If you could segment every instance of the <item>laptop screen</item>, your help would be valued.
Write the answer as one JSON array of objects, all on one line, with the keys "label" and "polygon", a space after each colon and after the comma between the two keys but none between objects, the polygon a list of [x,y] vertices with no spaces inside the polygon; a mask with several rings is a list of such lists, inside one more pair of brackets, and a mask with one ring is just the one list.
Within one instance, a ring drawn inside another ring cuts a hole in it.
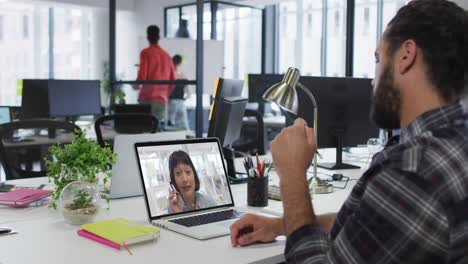
[{"label": "laptop screen", "polygon": [[226,174],[219,144],[218,139],[196,139],[192,140],[143,143],[135,144],[136,152],[146,200],[147,208],[150,218],[158,218],[164,216],[207,209],[229,205],[233,205],[232,195]]},{"label": "laptop screen", "polygon": [[0,106],[0,124],[8,123],[12,121],[11,120],[10,108],[5,106]]}]

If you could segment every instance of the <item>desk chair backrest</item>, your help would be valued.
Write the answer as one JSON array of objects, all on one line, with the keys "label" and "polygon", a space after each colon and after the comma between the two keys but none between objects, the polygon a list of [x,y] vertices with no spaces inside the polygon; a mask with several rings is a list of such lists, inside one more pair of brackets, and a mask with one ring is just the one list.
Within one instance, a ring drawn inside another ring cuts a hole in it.
[{"label": "desk chair backrest", "polygon": [[98,143],[102,146],[106,145],[105,144],[102,127],[105,127],[108,132],[110,133],[114,132],[116,134],[133,134],[150,133],[154,133],[157,131],[159,122],[157,118],[151,114],[133,113],[129,113],[123,114],[108,115],[100,117],[96,120],[95,125],[96,136]]},{"label": "desk chair backrest", "polygon": [[[11,122],[0,125],[0,157],[1,163],[6,175],[6,180],[47,176],[47,172],[45,166],[45,159],[50,159],[48,148],[52,145],[70,143],[73,138],[73,134],[77,131],[82,131],[79,127],[71,123],[47,119],[32,119],[30,120],[23,120]],[[39,167],[37,170],[33,167]]]}]

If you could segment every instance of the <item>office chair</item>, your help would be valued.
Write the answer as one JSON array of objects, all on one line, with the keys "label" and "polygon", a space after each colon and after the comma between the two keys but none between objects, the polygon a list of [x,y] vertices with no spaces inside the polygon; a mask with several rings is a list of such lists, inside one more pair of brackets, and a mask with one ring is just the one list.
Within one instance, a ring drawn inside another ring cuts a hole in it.
[{"label": "office chair", "polygon": [[246,109],[244,116],[249,117],[255,117],[257,123],[255,131],[256,131],[256,135],[255,140],[247,140],[244,138],[248,138],[248,134],[250,134],[248,130],[244,125],[241,132],[242,138],[233,144],[233,148],[246,153],[253,150],[253,153],[258,152],[259,155],[266,155],[266,148],[267,142],[266,144],[267,137],[263,118],[260,112],[255,110]]},{"label": "office chair", "polygon": [[95,121],[95,128],[97,141],[101,146],[105,146],[105,141],[103,137],[103,133],[100,127],[104,126],[109,134],[113,132],[116,134],[131,134],[150,133],[154,133],[157,131],[159,122],[157,118],[151,114],[133,113],[122,113],[120,114],[108,115],[100,117]]},{"label": "office chair", "polygon": [[[14,121],[0,125],[0,160],[6,175],[7,180],[26,178],[40,177],[47,176],[47,172],[45,166],[45,160],[50,158],[48,149],[51,145],[69,143],[72,141],[72,134],[81,131],[79,127],[71,123],[47,119],[33,119],[27,120]],[[33,168],[35,164],[39,164],[39,171]],[[41,132],[48,132],[42,136]]]}]

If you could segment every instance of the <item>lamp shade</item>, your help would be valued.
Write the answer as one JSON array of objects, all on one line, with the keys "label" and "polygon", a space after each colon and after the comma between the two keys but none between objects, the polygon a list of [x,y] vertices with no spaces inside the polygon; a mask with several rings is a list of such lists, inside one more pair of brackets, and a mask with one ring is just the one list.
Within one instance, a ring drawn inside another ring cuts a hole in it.
[{"label": "lamp shade", "polygon": [[300,71],[295,68],[289,68],[284,77],[282,81],[270,87],[262,96],[264,100],[275,103],[284,110],[288,111],[292,113],[297,114],[298,108],[298,99],[297,95],[296,86],[300,77]]}]

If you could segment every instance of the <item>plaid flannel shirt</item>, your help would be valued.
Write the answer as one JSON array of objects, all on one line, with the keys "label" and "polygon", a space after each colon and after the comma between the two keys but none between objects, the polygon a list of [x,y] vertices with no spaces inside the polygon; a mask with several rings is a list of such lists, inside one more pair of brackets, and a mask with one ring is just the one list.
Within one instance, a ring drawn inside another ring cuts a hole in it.
[{"label": "plaid flannel shirt", "polygon": [[324,233],[315,225],[307,225],[300,228],[288,237],[285,252],[286,261],[297,263],[455,263],[468,254],[468,138],[467,117],[460,102],[452,105],[427,112],[417,118],[407,128],[402,129],[399,141],[395,144],[388,144],[383,151],[375,155],[369,168],[359,180],[339,212],[335,223],[330,233]]}]

